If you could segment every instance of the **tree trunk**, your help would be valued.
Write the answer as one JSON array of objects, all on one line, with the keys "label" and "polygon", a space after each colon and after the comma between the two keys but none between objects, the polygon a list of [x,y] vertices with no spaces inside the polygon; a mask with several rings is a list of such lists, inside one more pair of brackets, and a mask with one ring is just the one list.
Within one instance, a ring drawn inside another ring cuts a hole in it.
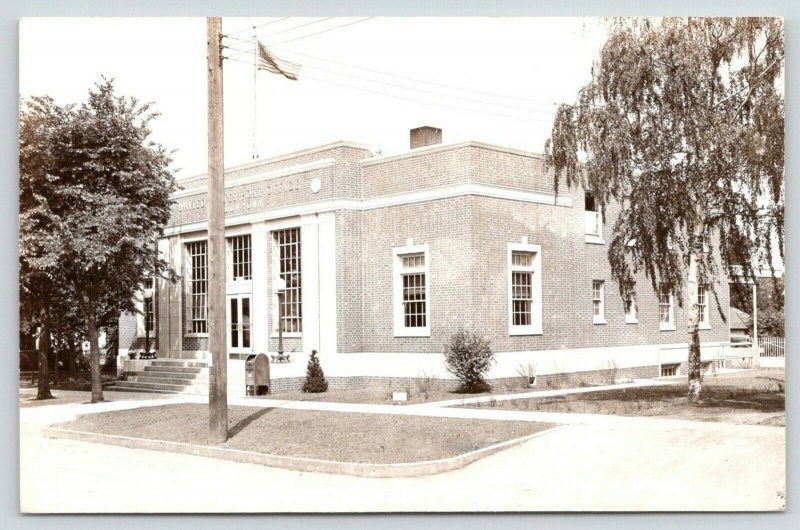
[{"label": "tree trunk", "polygon": [[702,228],[698,228],[692,237],[688,277],[689,316],[688,321],[689,345],[688,363],[688,390],[694,401],[699,399],[701,388],[701,357],[699,336],[700,308],[698,297],[701,275],[700,263],[703,251],[703,241]]},{"label": "tree trunk", "polygon": [[94,308],[90,306],[90,310],[87,319],[87,324],[90,346],[90,360],[91,382],[91,403],[95,403],[104,401],[100,367],[100,355],[97,328],[96,327],[96,317],[94,313]]},{"label": "tree trunk", "polygon": [[39,337],[38,352],[38,379],[37,400],[53,399],[49,386],[49,369],[48,362],[49,358],[51,337],[46,308],[41,308],[40,313],[41,321],[42,325]]},{"label": "tree trunk", "polygon": [[68,376],[70,382],[75,382],[77,378],[77,350],[79,346],[71,340],[68,341],[69,346],[67,358],[68,368]]}]

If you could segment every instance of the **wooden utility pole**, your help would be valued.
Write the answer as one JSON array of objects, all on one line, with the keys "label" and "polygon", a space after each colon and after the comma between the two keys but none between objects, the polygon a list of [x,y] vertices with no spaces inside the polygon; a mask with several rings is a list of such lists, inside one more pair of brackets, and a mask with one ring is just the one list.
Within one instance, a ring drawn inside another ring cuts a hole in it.
[{"label": "wooden utility pole", "polygon": [[760,368],[760,353],[758,341],[758,321],[757,291],[758,287],[757,282],[757,277],[754,277],[754,280],[752,292],[752,305],[753,311],[752,318],[753,326],[752,349],[752,364],[753,368]]},{"label": "wooden utility pole", "polygon": [[221,17],[207,17],[208,104],[208,218],[209,282],[208,315],[209,346],[212,361],[209,384],[209,414],[210,440],[215,443],[224,443],[228,437],[227,376],[227,356],[225,335],[226,321],[226,280],[224,222],[224,182],[223,77],[221,51]]}]

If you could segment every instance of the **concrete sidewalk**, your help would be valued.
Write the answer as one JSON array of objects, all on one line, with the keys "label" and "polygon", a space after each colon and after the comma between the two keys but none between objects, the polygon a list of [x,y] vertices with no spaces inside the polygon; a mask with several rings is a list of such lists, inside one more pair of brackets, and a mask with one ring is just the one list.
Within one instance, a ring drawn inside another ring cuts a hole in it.
[{"label": "concrete sidewalk", "polygon": [[[620,416],[605,414],[590,414],[528,411],[485,408],[457,408],[452,405],[460,405],[467,401],[474,404],[476,399],[521,399],[593,392],[614,389],[635,388],[673,383],[656,381],[638,381],[633,383],[609,386],[530,392],[500,396],[493,396],[408,405],[363,404],[311,401],[285,401],[252,397],[229,398],[228,405],[258,408],[276,408],[351,413],[397,415],[486,420],[539,422],[563,425],[589,425],[662,431],[685,429],[705,431],[732,431],[767,429],[783,429],[783,427],[756,425],[740,425],[717,422],[686,420],[662,417]],[[22,426],[43,426],[70,421],[81,415],[183,403],[208,404],[208,396],[186,395],[177,395],[162,399],[113,401],[94,404],[67,404],[20,409],[20,422]]]}]

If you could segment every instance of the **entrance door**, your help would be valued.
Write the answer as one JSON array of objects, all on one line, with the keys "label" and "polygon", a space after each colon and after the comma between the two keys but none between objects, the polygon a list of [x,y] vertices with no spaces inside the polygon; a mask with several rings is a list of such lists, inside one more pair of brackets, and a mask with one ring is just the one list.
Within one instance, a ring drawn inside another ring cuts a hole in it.
[{"label": "entrance door", "polygon": [[228,346],[230,351],[237,352],[248,352],[252,351],[251,340],[251,297],[248,293],[247,295],[234,295],[228,296]]}]

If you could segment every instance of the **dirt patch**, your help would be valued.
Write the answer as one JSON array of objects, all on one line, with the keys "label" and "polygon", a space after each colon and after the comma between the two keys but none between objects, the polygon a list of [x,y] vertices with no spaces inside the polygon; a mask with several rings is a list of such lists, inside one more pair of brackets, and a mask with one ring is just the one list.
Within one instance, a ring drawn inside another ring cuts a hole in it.
[{"label": "dirt patch", "polygon": [[465,406],[472,408],[493,408],[547,412],[568,412],[592,414],[609,414],[625,416],[660,416],[684,419],[744,424],[773,425],[785,425],[785,374],[783,370],[762,370],[754,372],[746,372],[706,376],[703,385],[702,399],[695,404],[687,396],[686,386],[682,384],[621,389],[551,397],[489,402]]},{"label": "dirt patch", "polygon": [[[451,457],[551,428],[552,424],[525,422],[469,420],[463,419],[297,410],[274,408],[229,407],[229,441],[221,447],[278,455],[372,464],[415,462]],[[208,406],[193,404],[178,404],[86,415],[74,421],[53,425],[57,428],[212,446],[208,440]]]},{"label": "dirt patch", "polygon": [[407,392],[408,401],[392,401],[392,390],[386,388],[378,389],[374,388],[339,390],[332,390],[322,393],[305,393],[298,391],[270,394],[262,397],[269,399],[295,401],[309,401],[372,404],[394,404],[398,405],[415,404],[455,399],[507,394],[524,392],[532,390],[526,387],[506,385],[496,385],[490,392],[470,393],[451,391],[440,389],[433,389],[423,392],[413,388],[404,387],[396,390]]}]

